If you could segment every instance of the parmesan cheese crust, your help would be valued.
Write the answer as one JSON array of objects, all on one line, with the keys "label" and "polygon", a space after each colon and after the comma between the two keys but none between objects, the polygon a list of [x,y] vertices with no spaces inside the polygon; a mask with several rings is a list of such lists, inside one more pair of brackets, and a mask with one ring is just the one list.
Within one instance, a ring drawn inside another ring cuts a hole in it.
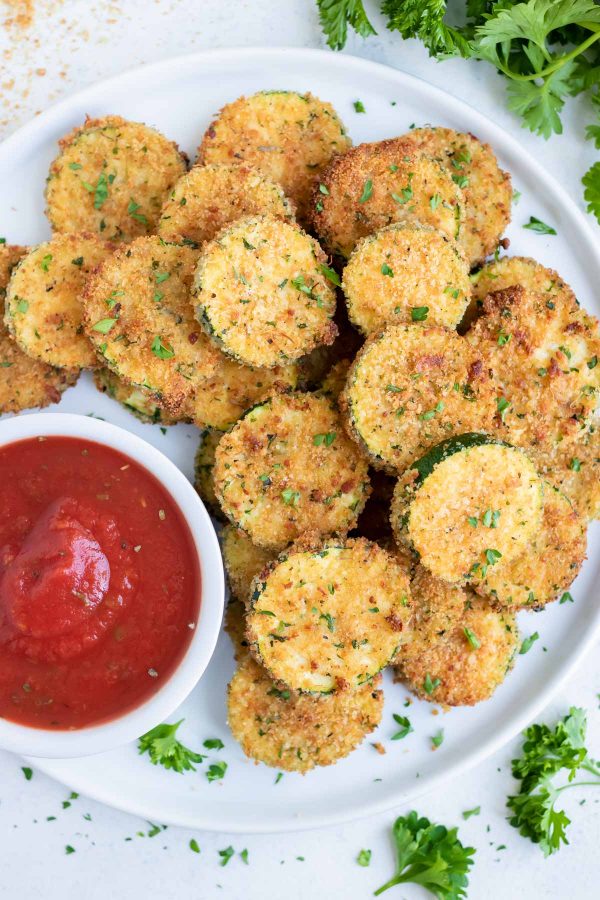
[{"label": "parmesan cheese crust", "polygon": [[415,324],[389,326],[384,332],[369,339],[357,356],[349,374],[346,388],[340,400],[349,432],[369,456],[374,466],[400,473],[431,447],[452,435],[472,431],[486,431],[492,428],[496,406],[493,386],[479,349],[468,344],[454,332],[438,326]]},{"label": "parmesan cheese crust", "polygon": [[156,232],[166,241],[191,243],[200,246],[205,242],[211,240],[227,225],[242,217],[261,214],[269,214],[285,221],[294,222],[294,206],[286,197],[281,187],[256,169],[245,164],[213,164],[205,166],[195,166],[177,181],[162,209]]},{"label": "parmesan cheese crust", "polygon": [[6,289],[13,269],[28,251],[26,247],[4,244],[0,244],[0,413],[16,413],[29,408],[40,408],[59,401],[64,390],[75,383],[79,373],[78,369],[70,371],[55,368],[26,355],[12,338],[4,323],[4,316]]},{"label": "parmesan cheese crust", "polygon": [[392,523],[397,539],[408,543],[419,555],[422,563],[431,573],[444,580],[454,583],[485,575],[491,567],[500,567],[521,555],[540,528],[542,519],[542,486],[532,463],[522,451],[503,444],[489,442],[461,447],[464,436],[448,442],[449,447],[439,452],[439,460],[425,477],[421,477],[418,470],[421,460],[398,480],[392,505]]},{"label": "parmesan cheese crust", "polygon": [[228,688],[228,722],[233,734],[248,757],[281,770],[305,773],[317,766],[331,765],[351,753],[380,722],[383,708],[383,692],[378,689],[379,679],[354,691],[337,692],[332,695],[301,695],[280,686],[270,678],[265,669],[249,656],[244,656]]},{"label": "parmesan cheese crust", "polygon": [[224,107],[207,130],[198,151],[199,164],[243,162],[252,165],[281,186],[297,207],[300,220],[306,221],[311,188],[314,180],[336,154],[343,153],[352,145],[343,125],[331,104],[320,100],[309,93],[302,94],[290,91],[264,91],[248,97],[242,97]]},{"label": "parmesan cheese crust", "polygon": [[490,698],[512,666],[519,644],[518,628],[514,616],[508,612],[496,612],[484,601],[478,598],[469,590],[437,579],[420,566],[411,584],[415,613],[412,640],[402,646],[397,671],[399,676],[421,699],[447,706],[474,705]]},{"label": "parmesan cheese crust", "polygon": [[168,426],[177,423],[156,402],[148,390],[140,387],[135,387],[123,381],[106,367],[94,370],[94,381],[97,388],[100,392],[105,393],[124,407],[141,421],[150,424],[160,423]]},{"label": "parmesan cheese crust", "polygon": [[338,330],[332,321],[336,305],[335,294],[323,270],[326,258],[316,241],[297,227],[280,221],[271,216],[242,218],[229,226],[204,247],[197,266],[195,281],[198,319],[207,333],[225,353],[250,366],[270,367],[298,359],[319,345],[333,343]]},{"label": "parmesan cheese crust", "polygon": [[471,291],[468,267],[462,252],[454,241],[435,229],[415,224],[394,224],[362,239],[354,249],[344,270],[342,284],[351,320],[361,332],[367,336],[384,328],[388,324],[411,323],[414,310],[426,310],[428,323],[455,328],[463,317]]},{"label": "parmesan cheese crust", "polygon": [[47,214],[54,232],[91,231],[106,240],[127,241],[154,231],[163,205],[174,185],[186,170],[186,158],[175,145],[157,131],[144,124],[128,121],[118,116],[108,116],[98,119],[88,119],[59,141],[60,152],[51,165],[46,190]]},{"label": "parmesan cheese crust", "polygon": [[342,156],[336,157],[317,180],[313,191],[311,211],[312,228],[328,252],[347,258],[360,240],[388,225],[400,222],[418,222],[436,228],[453,240],[459,236],[462,219],[463,194],[446,170],[436,161],[415,151],[413,145],[403,137],[367,144],[361,144]]},{"label": "parmesan cheese crust", "polygon": [[194,460],[194,487],[213,516],[220,520],[224,519],[214,488],[214,468],[216,449],[223,433],[215,429],[207,428],[200,434],[200,442]]},{"label": "parmesan cheese crust", "polygon": [[443,127],[415,128],[403,137],[416,149],[436,159],[447,169],[455,183],[462,189],[464,197],[464,221],[458,240],[471,267],[481,264],[487,256],[494,251],[503,232],[509,223],[511,216],[512,188],[510,175],[501,169],[489,144],[483,143],[472,134],[459,132]]},{"label": "parmesan cheese crust", "polygon": [[545,482],[542,525],[523,554],[502,566],[488,568],[484,579],[473,579],[472,584],[477,592],[490,598],[492,603],[500,607],[539,609],[561,596],[571,585],[581,568],[586,555],[586,523],[565,495]]},{"label": "parmesan cheese crust", "polygon": [[214,473],[216,494],[227,517],[246,532],[255,544],[280,550],[308,530],[323,534],[345,533],[354,526],[369,493],[368,469],[354,445],[346,436],[338,413],[326,398],[304,393],[277,395],[247,413],[221,440],[217,449]]},{"label": "parmesan cheese crust", "polygon": [[12,274],[6,293],[5,324],[23,351],[33,358],[52,366],[67,369],[94,368],[98,362],[94,348],[83,332],[82,321],[82,297],[88,277],[97,266],[110,257],[114,248],[90,233],[57,235],[50,241],[37,246],[24,257]]},{"label": "parmesan cheese crust", "polygon": [[253,581],[250,611],[247,620],[247,636],[253,652],[273,677],[293,690],[327,693],[336,690],[352,690],[368,682],[393,659],[401,643],[409,638],[411,609],[409,579],[403,567],[389,554],[377,545],[358,538],[341,544],[326,544],[317,550],[288,551]]}]

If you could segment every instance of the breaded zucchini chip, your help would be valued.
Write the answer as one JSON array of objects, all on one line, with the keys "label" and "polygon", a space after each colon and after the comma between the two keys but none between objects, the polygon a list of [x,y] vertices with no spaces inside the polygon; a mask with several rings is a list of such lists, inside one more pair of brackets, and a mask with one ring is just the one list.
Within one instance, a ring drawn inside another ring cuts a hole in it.
[{"label": "breaded zucchini chip", "polygon": [[164,425],[172,425],[176,422],[157,404],[152,395],[147,389],[133,386],[123,381],[106,367],[94,370],[94,382],[99,391],[106,394],[117,401],[141,421],[150,424],[160,423]]},{"label": "breaded zucchini chip", "polygon": [[77,381],[78,370],[69,371],[58,369],[27,356],[14,341],[4,323],[4,316],[6,289],[13,269],[28,251],[26,247],[4,244],[0,244],[0,413],[16,413],[29,408],[40,408],[59,401],[64,390]]},{"label": "breaded zucchini chip", "polygon": [[294,222],[294,207],[286,197],[281,187],[253,167],[243,164],[232,165],[213,164],[205,166],[195,166],[176,183],[162,210],[156,232],[166,241],[183,242],[200,247],[205,242],[211,240],[227,225],[243,217],[266,214],[288,222]]},{"label": "breaded zucchini chip", "polygon": [[361,240],[354,249],[344,270],[342,283],[350,319],[364,335],[379,331],[387,325],[414,321],[414,316],[426,314],[428,323],[455,328],[463,317],[470,294],[469,270],[463,255],[457,244],[440,231],[417,224],[393,224]]},{"label": "breaded zucchini chip", "polygon": [[214,473],[215,490],[223,510],[232,523],[237,525],[258,545],[274,549],[281,549],[307,531],[323,535],[346,532],[353,527],[369,493],[368,467],[355,446],[345,434],[338,412],[327,398],[305,393],[277,395],[249,410],[221,440],[217,449]]},{"label": "breaded zucchini chip", "polygon": [[380,722],[383,708],[383,692],[378,689],[379,679],[354,691],[338,692],[332,695],[313,696],[298,694],[277,685],[253,658],[246,656],[240,664],[228,688],[228,722],[233,734],[248,757],[279,769],[304,773],[317,766],[331,765],[351,753]]},{"label": "breaded zucchini chip", "polygon": [[479,264],[494,251],[503,232],[509,223],[511,216],[512,190],[510,175],[501,169],[489,144],[483,143],[471,134],[458,132],[448,128],[438,127],[415,128],[403,137],[416,149],[436,159],[446,167],[456,184],[462,189],[464,196],[464,221],[458,240],[471,267]]},{"label": "breaded zucchini chip", "polygon": [[175,144],[147,125],[128,121],[118,116],[108,116],[98,119],[88,119],[59,141],[60,152],[51,165],[46,188],[47,214],[54,232],[92,231],[106,240],[125,241],[151,233],[156,227],[162,207],[174,185],[186,170],[186,159]]},{"label": "breaded zucchini chip", "polygon": [[311,220],[313,229],[328,252],[347,258],[361,238],[371,234],[390,224],[400,222],[419,222],[437,229],[453,240],[459,237],[462,218],[462,191],[453,181],[448,171],[436,161],[414,150],[413,145],[403,137],[358,145],[344,155],[335,158],[316,182],[312,197]]},{"label": "breaded zucchini chip", "polygon": [[293,690],[328,693],[335,690],[352,690],[368,682],[392,661],[402,643],[410,638],[410,589],[408,575],[392,556],[376,544],[359,538],[338,544],[331,542],[316,550],[292,549],[283,554],[254,580],[247,620],[247,635],[252,651],[265,666],[271,676]]},{"label": "breaded zucchini chip", "polygon": [[570,287],[557,272],[542,265],[532,258],[503,256],[488,263],[470,277],[472,285],[472,295],[470,303],[462,323],[463,327],[471,324],[483,309],[483,302],[488,294],[518,285],[529,291],[537,292],[545,295],[547,300],[553,300],[558,296],[561,303],[575,303],[575,295]]},{"label": "breaded zucchini chip", "polygon": [[335,292],[323,271],[326,261],[325,255],[315,240],[296,226],[266,215],[241,219],[226,227],[215,239],[204,246],[196,268],[195,283],[198,319],[207,333],[226,354],[249,366],[270,367],[298,359],[319,345],[333,343],[338,330],[332,321],[336,306]]},{"label": "breaded zucchini chip", "polygon": [[322,101],[310,94],[276,90],[260,92],[248,97],[242,97],[224,107],[207,130],[198,151],[199,164],[242,162],[251,165],[280,185],[297,207],[300,220],[306,221],[311,189],[314,180],[336,154],[343,153],[352,145],[344,126],[331,104]]},{"label": "breaded zucchini chip", "polygon": [[452,583],[485,576],[491,566],[502,566],[522,555],[542,526],[542,484],[530,459],[521,451],[483,434],[473,433],[454,437],[440,444],[415,463],[398,481],[392,504],[392,524],[397,540],[406,543],[419,554],[422,564],[434,575]]},{"label": "breaded zucchini chip", "polygon": [[215,493],[213,472],[214,468],[216,448],[222,436],[222,432],[211,427],[203,430],[200,436],[200,442],[194,459],[194,486],[197,492],[210,511],[213,516],[220,520],[225,519]]},{"label": "breaded zucchini chip", "polygon": [[517,286],[488,295],[484,301],[483,313],[466,335],[466,340],[487,357],[497,383],[498,433],[512,444],[526,448],[536,448],[550,455],[561,442],[565,445],[578,437],[588,423],[597,406],[600,389],[600,334],[597,320],[578,306],[568,290],[554,294],[533,292]]},{"label": "breaded zucchini chip", "polygon": [[404,470],[427,450],[451,435],[471,431],[491,430],[496,409],[495,396],[487,370],[476,347],[472,348],[453,331],[437,326],[410,325],[390,325],[384,332],[369,339],[356,358],[348,377],[347,386],[340,400],[349,432],[366,452],[374,465],[392,472]]},{"label": "breaded zucchini chip", "polygon": [[172,415],[189,416],[189,406],[198,387],[213,375],[219,362],[219,352],[202,332],[194,318],[190,297],[191,283],[198,252],[186,246],[165,243],[157,236],[148,236],[121,247],[99,269],[87,284],[83,300],[85,329],[97,351],[112,371],[129,384],[149,390]]},{"label": "breaded zucchini chip", "polygon": [[251,584],[253,580],[273,558],[273,554],[264,548],[254,545],[246,535],[234,526],[226,525],[221,534],[221,544],[224,564],[228,579],[231,595],[245,604],[249,604]]},{"label": "breaded zucchini chip", "polygon": [[561,596],[570,586],[580,570],[586,554],[586,523],[566,496],[546,482],[544,488],[542,525],[523,554],[500,567],[488,567],[485,577],[481,580],[474,578],[472,584],[477,592],[490,598],[494,604],[502,607],[539,609]]},{"label": "breaded zucchini chip", "polygon": [[352,364],[352,360],[347,358],[339,360],[332,365],[323,378],[318,388],[318,393],[337,403],[340,396],[346,385],[348,374]]},{"label": "breaded zucchini chip", "polygon": [[88,276],[99,264],[110,257],[114,248],[91,234],[66,234],[59,235],[29,251],[12,274],[6,293],[5,323],[11,334],[24,352],[28,355],[52,366],[68,369],[94,368],[98,363],[94,348],[83,331],[82,320],[82,297]]},{"label": "breaded zucchini chip", "polygon": [[520,641],[515,617],[507,611],[496,611],[469,590],[437,579],[420,566],[411,584],[414,607],[414,623],[411,641],[402,646],[397,669],[400,678],[422,699],[448,706],[474,705],[490,698],[512,666]]},{"label": "breaded zucchini chip", "polygon": [[542,453],[534,450],[532,455],[540,473],[554,486],[564,493],[568,497],[584,520],[589,521],[600,518],[600,430],[595,418],[594,424],[589,431],[582,434],[572,443],[565,447],[558,445],[552,454]]},{"label": "breaded zucchini chip", "polygon": [[234,650],[234,657],[237,662],[249,657],[249,646],[245,635],[246,625],[246,608],[244,603],[237,599],[231,598],[228,603],[225,610],[224,625],[224,629],[230,637]]}]

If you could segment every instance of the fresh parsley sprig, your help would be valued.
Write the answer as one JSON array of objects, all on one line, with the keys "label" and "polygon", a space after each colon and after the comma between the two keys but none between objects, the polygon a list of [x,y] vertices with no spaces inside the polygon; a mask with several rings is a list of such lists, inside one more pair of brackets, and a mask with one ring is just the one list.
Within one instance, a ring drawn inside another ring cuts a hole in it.
[{"label": "fresh parsley sprig", "polygon": [[[521,835],[540,845],[545,857],[559,850],[562,843],[568,844],[566,830],[571,821],[562,809],[557,809],[556,805],[561,793],[570,788],[586,785],[600,786],[600,763],[591,759],[585,746],[586,732],[586,713],[582,708],[571,707],[568,715],[561,719],[553,729],[543,724],[535,724],[526,729],[521,757],[512,761],[512,776],[521,782],[518,794],[507,797],[507,805],[512,814],[508,821]],[[574,781],[579,772],[584,772],[593,777]],[[566,784],[556,785],[557,776],[566,776]]]},{"label": "fresh parsley sprig", "polygon": [[193,751],[181,743],[176,736],[177,731],[184,720],[182,719],[172,725],[166,724],[160,724],[139,738],[138,750],[141,755],[147,751],[154,766],[160,764],[166,769],[182,773],[186,771],[196,771],[194,763],[202,763],[206,757]]},{"label": "fresh parsley sprig", "polygon": [[375,897],[396,885],[409,882],[419,884],[441,900],[460,900],[465,897],[468,884],[468,872],[473,863],[474,847],[464,847],[457,836],[457,828],[448,829],[442,825],[432,824],[427,818],[418,816],[414,810],[405,817],[398,817],[393,826],[393,838],[395,843],[397,858],[396,874],[387,882],[375,891]]},{"label": "fresh parsley sprig", "polygon": [[[563,130],[561,114],[568,97],[584,94],[591,100],[596,120],[587,127],[585,136],[600,150],[600,5],[592,0],[466,0],[461,21],[449,22],[446,0],[380,0],[380,7],[390,30],[399,32],[402,37],[418,39],[426,46],[431,56],[440,59],[459,56],[487,61],[508,79],[507,94],[508,108],[522,118],[524,127],[546,138]],[[346,42],[348,25],[364,37],[376,33],[360,0],[316,0],[323,29],[330,47],[339,51]],[[600,162],[593,165],[582,179],[587,209],[600,221]]]}]

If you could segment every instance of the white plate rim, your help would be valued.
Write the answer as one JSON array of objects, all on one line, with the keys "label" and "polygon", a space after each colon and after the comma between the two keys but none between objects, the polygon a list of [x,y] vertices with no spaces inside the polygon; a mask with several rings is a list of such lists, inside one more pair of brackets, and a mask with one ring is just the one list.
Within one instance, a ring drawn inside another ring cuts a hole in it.
[{"label": "white plate rim", "polygon": [[[399,87],[416,90],[444,101],[450,115],[465,116],[475,124],[484,139],[500,150],[505,159],[518,158],[520,166],[529,170],[540,186],[554,197],[562,212],[576,227],[579,238],[583,237],[593,261],[600,272],[600,249],[591,224],[563,187],[506,131],[469,104],[425,80],[389,66],[347,54],[337,54],[326,50],[291,47],[258,47],[245,48],[218,48],[168,58],[152,64],[135,67],[90,85],[53,105],[9,136],[0,146],[0,165],[21,142],[31,139],[72,106],[80,105],[118,84],[124,88],[151,74],[156,75],[178,66],[204,65],[208,58],[215,66],[217,60],[224,62],[247,62],[256,66],[272,61],[290,60],[291,56],[315,65],[321,64],[394,79]],[[547,682],[545,687],[504,726],[475,750],[466,753],[463,759],[399,795],[394,793],[365,805],[359,811],[353,808],[346,812],[307,814],[300,819],[271,826],[266,823],[257,823],[252,827],[241,827],[231,818],[223,818],[216,828],[214,820],[185,814],[158,819],[166,824],[210,831],[246,834],[298,831],[329,826],[378,814],[406,804],[475,766],[506,744],[539,714],[583,660],[600,634],[600,606],[596,606],[584,639]],[[73,777],[66,781],[62,772],[55,773],[53,760],[26,758],[38,769],[92,799],[148,820],[157,820],[156,809],[139,802],[127,802],[107,789],[92,786],[83,778]]]}]

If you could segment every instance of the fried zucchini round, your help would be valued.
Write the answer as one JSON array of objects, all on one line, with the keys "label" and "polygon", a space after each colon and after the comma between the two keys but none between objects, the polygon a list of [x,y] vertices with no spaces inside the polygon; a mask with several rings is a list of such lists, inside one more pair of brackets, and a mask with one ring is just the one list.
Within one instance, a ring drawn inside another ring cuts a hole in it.
[{"label": "fried zucchini round", "polygon": [[212,428],[207,428],[201,433],[199,445],[194,459],[194,487],[213,516],[220,520],[225,519],[215,493],[213,472],[214,468],[216,448],[222,436],[222,432]]},{"label": "fried zucchini round", "polygon": [[402,646],[397,670],[401,678],[422,699],[447,706],[473,705],[490,698],[512,666],[519,644],[519,636],[515,617],[509,612],[492,610],[486,602],[476,597],[471,591],[436,578],[419,566],[411,585],[415,613],[412,640]]},{"label": "fried zucchini round", "polygon": [[383,708],[383,692],[378,689],[379,679],[356,690],[316,696],[295,693],[277,685],[254,659],[247,655],[241,662],[228,688],[228,722],[234,736],[248,757],[279,769],[304,773],[317,766],[331,765],[351,753],[380,722]]},{"label": "fried zucchini round", "polygon": [[376,544],[358,538],[338,545],[332,542],[317,550],[290,549],[264,570],[253,582],[247,622],[247,635],[252,651],[265,666],[271,676],[293,690],[328,693],[332,691],[354,689],[371,680],[393,659],[401,643],[409,638],[411,611],[409,577],[393,557]]},{"label": "fried zucchini round", "polygon": [[316,241],[296,226],[265,215],[240,219],[220,232],[218,237],[204,246],[196,269],[195,282],[198,319],[207,333],[225,353],[250,366],[270,367],[298,359],[319,345],[333,343],[338,330],[332,321],[336,306],[335,293],[322,269],[327,259]]},{"label": "fried zucchini round", "polygon": [[98,119],[88,119],[59,141],[60,152],[51,165],[46,188],[47,214],[54,232],[92,231],[106,240],[127,241],[155,230],[162,207],[175,183],[186,172],[186,158],[175,145],[154,129],[144,124],[128,121],[118,116],[108,116]]},{"label": "fried zucchini round", "polygon": [[333,364],[323,378],[318,388],[318,393],[337,403],[341,394],[345,387],[349,371],[352,364],[352,360],[344,358]]},{"label": "fried zucchini round", "polygon": [[41,408],[59,401],[64,390],[76,382],[78,375],[78,370],[69,371],[55,368],[30,357],[23,352],[13,339],[4,324],[4,315],[6,291],[12,271],[17,264],[28,252],[27,248],[14,245],[0,244],[0,413],[16,413],[29,408]]},{"label": "fried zucchini round", "polygon": [[343,153],[352,145],[344,126],[331,104],[322,101],[310,94],[276,90],[260,92],[248,97],[242,97],[224,107],[207,130],[198,151],[198,162],[202,164],[243,162],[253,166],[279,184],[297,207],[300,220],[306,221],[312,183],[315,178],[336,154]]},{"label": "fried zucchini round", "polygon": [[249,646],[245,635],[246,625],[246,609],[244,603],[231,597],[225,609],[224,628],[230,638],[233,645],[235,660],[239,662],[249,656]]},{"label": "fried zucchini round", "polygon": [[483,580],[473,579],[472,584],[476,591],[482,595],[490,597],[494,604],[501,607],[538,609],[555,600],[569,588],[580,570],[586,554],[586,526],[585,522],[565,495],[545,482],[542,525],[523,554],[501,567],[489,567]]},{"label": "fried zucchini round", "polygon": [[429,227],[416,224],[394,224],[362,239],[355,248],[344,270],[342,284],[351,321],[365,336],[378,331],[387,325],[411,322],[415,314],[426,312],[428,323],[455,328],[463,317],[470,294],[469,270],[463,255],[456,243],[441,232]]},{"label": "fried zucchini round", "polygon": [[497,432],[510,443],[525,448],[536,448],[550,455],[559,444],[565,445],[576,439],[596,409],[600,387],[600,334],[597,320],[579,307],[568,291],[561,291],[550,298],[547,292],[541,293],[515,286],[486,296],[484,302],[483,313],[467,333],[466,340],[487,357],[497,383]]},{"label": "fried zucchini round", "polygon": [[212,239],[228,224],[240,218],[253,215],[268,214],[286,221],[294,221],[294,208],[283,192],[281,187],[252,167],[244,164],[232,165],[213,164],[205,166],[195,166],[178,180],[163,207],[156,232],[166,241],[199,245]]},{"label": "fried zucchini round", "polygon": [[254,545],[244,533],[232,525],[226,525],[223,529],[221,535],[221,544],[224,564],[228,579],[231,595],[245,604],[249,604],[251,584],[253,580],[273,558],[273,554],[264,548]]},{"label": "fried zucchini round", "polygon": [[584,520],[588,522],[600,518],[600,431],[596,421],[594,426],[566,448],[559,444],[552,454],[538,452],[534,449],[532,455],[537,464],[538,470],[550,483],[564,493],[568,497]]},{"label": "fried zucchini round", "polygon": [[314,185],[311,209],[311,225],[327,252],[347,258],[361,238],[371,234],[392,223],[411,221],[432,226],[451,238],[458,239],[462,218],[462,192],[445,169],[436,161],[415,151],[412,144],[404,138],[396,138],[357,146],[342,156],[335,157]]},{"label": "fried zucchini round", "polygon": [[92,271],[112,254],[113,247],[91,234],[63,234],[34,248],[23,258],[11,276],[6,295],[5,324],[17,343],[26,354],[51,366],[68,369],[92,368],[98,364],[94,348],[82,330],[82,297],[87,279]]},{"label": "fried zucchini round", "polygon": [[214,475],[216,493],[224,513],[258,545],[280,550],[306,531],[324,535],[346,532],[353,527],[369,493],[368,469],[354,445],[346,436],[337,412],[327,398],[305,393],[277,395],[249,410],[231,430],[223,436],[217,448]]},{"label": "fried zucchini round", "polygon": [[501,169],[489,144],[480,142],[473,134],[459,132],[443,127],[425,127],[414,129],[404,136],[415,149],[436,159],[446,167],[456,184],[462,189],[464,196],[464,221],[458,240],[471,267],[479,264],[494,251],[503,232],[509,223],[511,216],[512,190],[510,175]]},{"label": "fried zucchini round", "polygon": [[112,371],[129,384],[146,388],[171,415],[187,416],[196,388],[213,375],[219,362],[219,352],[202,332],[194,318],[190,299],[191,283],[198,252],[188,247],[165,243],[157,236],[148,236],[121,247],[99,269],[87,283],[83,298],[85,328],[97,351]]},{"label": "fried zucchini round", "polygon": [[483,301],[488,294],[517,285],[527,290],[544,294],[547,300],[553,300],[558,296],[561,303],[575,303],[575,295],[570,287],[557,272],[542,265],[532,258],[503,256],[488,263],[471,276],[472,294],[470,303],[462,323],[463,327],[470,325],[479,315],[483,307]]},{"label": "fried zucchini round", "polygon": [[474,577],[484,577],[490,567],[504,565],[522,554],[541,527],[542,515],[542,484],[530,459],[521,451],[483,434],[473,433],[451,438],[431,450],[398,480],[392,504],[392,524],[397,540],[406,542],[419,554],[422,564],[437,577],[453,583]]},{"label": "fried zucchini round", "polygon": [[340,400],[349,432],[369,456],[373,465],[391,472],[402,471],[427,450],[451,435],[469,431],[491,429],[496,408],[495,398],[490,379],[477,348],[472,348],[453,331],[441,327],[413,324],[389,326],[384,332],[369,339],[356,358],[348,377],[347,386]]},{"label": "fried zucchini round", "polygon": [[123,381],[106,367],[94,370],[94,381],[97,388],[100,392],[105,393],[124,407],[141,421],[148,424],[172,425],[176,423],[155,401],[147,389],[133,386]]}]

